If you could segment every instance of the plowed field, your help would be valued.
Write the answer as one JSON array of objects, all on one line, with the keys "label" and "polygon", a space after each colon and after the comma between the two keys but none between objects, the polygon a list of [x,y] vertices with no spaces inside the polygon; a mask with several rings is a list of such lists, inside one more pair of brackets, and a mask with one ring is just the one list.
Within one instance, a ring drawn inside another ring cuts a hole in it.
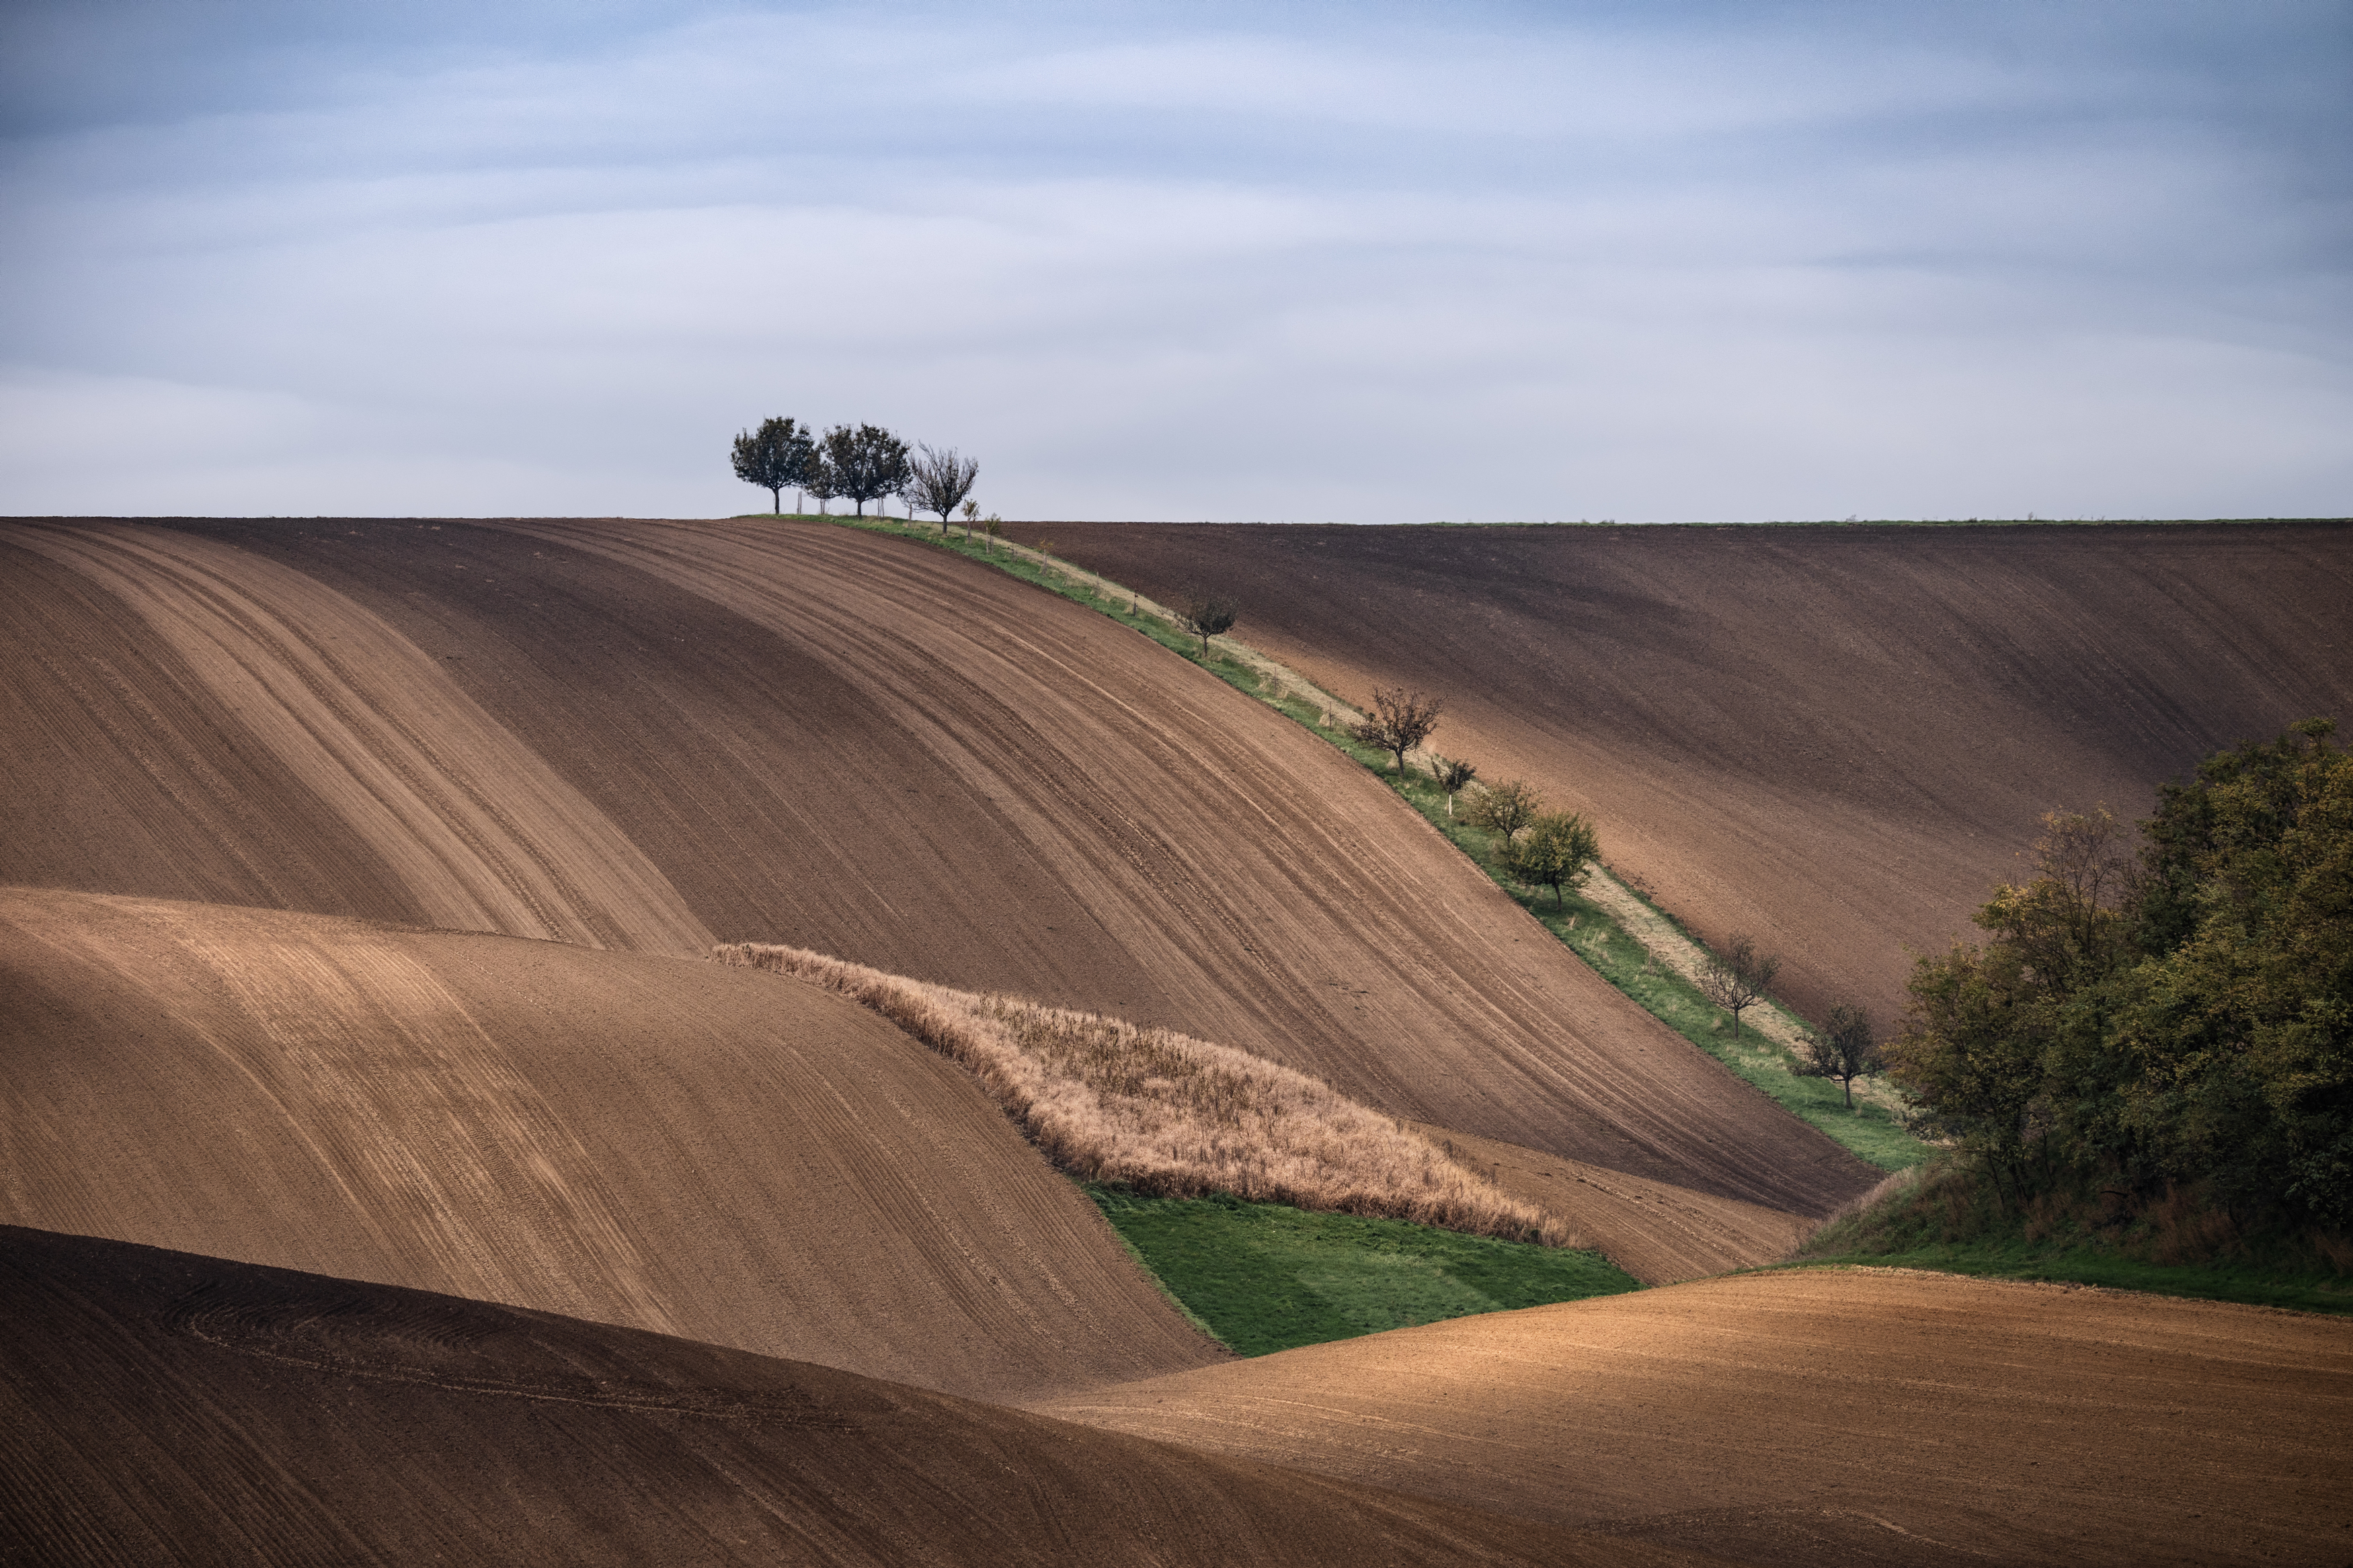
[{"label": "plowed field", "polygon": [[999,1396],[1204,1363],[1223,1354],[1180,1320],[1077,1190],[1052,1170],[961,1071],[857,1005],[794,981],[700,963],[503,938],[396,929],[342,919],[19,889],[0,892],[0,1014],[7,1018],[7,1094],[0,1105],[0,1220],[548,1310],[970,1394]]},{"label": "plowed field", "polygon": [[498,1563],[522,1564],[1200,1564],[1676,1563],[1686,1558],[1317,1478],[1201,1455],[797,1363],[451,1298],[9,1228],[0,1245],[0,1561],[48,1564]]},{"label": "plowed field", "polygon": [[1392,1331],[1065,1398],[1039,1408],[1131,1434],[1369,1484],[1398,1486],[1486,1510],[1765,1563],[2342,1563],[2353,1542],[2353,1326],[2339,1320],[2094,1291],[1876,1270],[1753,1275]]},{"label": "plowed field", "polygon": [[[324,884],[335,908],[389,918],[645,951],[697,952],[709,935],[806,945],[917,977],[1111,1011],[1284,1059],[1391,1113],[1772,1210],[1820,1215],[1868,1184],[1873,1173],[1764,1102],[1564,952],[1379,784],[1304,733],[1134,633],[969,562],[818,524],[353,523],[11,524],[10,633],[27,794],[7,795],[0,879],[208,899],[304,903]],[[238,768],[275,780],[285,812],[237,811]]]},{"label": "plowed field", "polygon": [[1048,531],[1073,562],[1165,599],[1189,581],[1235,592],[1244,606],[1238,636],[1358,703],[1377,682],[1418,686],[1444,697],[1450,710],[1433,745],[1477,763],[1487,778],[1531,777],[1555,803],[1596,816],[1611,862],[1643,876],[1707,938],[1746,930],[1788,959],[1784,989],[1805,1009],[1859,995],[1887,1027],[1901,1010],[1906,945],[1940,950],[1999,880],[2016,876],[2042,812],[2107,803],[2126,818],[2146,814],[2158,781],[2182,776],[2205,754],[2319,713],[2353,723],[2353,524],[2056,528],[1382,528],[1054,523]]}]

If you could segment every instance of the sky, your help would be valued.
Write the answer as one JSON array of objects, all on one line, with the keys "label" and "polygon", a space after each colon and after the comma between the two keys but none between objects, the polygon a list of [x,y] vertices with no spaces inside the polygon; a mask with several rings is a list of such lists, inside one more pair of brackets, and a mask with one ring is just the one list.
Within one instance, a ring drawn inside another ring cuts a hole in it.
[{"label": "sky", "polygon": [[2311,516],[2353,514],[2353,4],[2339,0],[1507,3],[905,5],[10,0],[0,13],[0,514],[723,516],[767,505],[728,470],[731,437],[768,416],[877,425],[980,460],[978,501],[1008,518],[1345,521]]}]

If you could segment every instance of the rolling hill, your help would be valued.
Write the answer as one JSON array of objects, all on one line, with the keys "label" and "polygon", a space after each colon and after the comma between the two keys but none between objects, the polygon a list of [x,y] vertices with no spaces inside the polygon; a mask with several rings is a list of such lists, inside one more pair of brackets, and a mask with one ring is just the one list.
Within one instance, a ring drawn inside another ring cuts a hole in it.
[{"label": "rolling hill", "polygon": [[1556,803],[1596,816],[1610,862],[1645,879],[1707,939],[1746,930],[1788,960],[1783,989],[1815,1014],[1843,995],[1865,1000],[1884,1029],[1901,1014],[1907,947],[1941,951],[1999,880],[2016,878],[2042,812],[2108,805],[2126,818],[2147,814],[2158,781],[2184,776],[2203,755],[2319,713],[2353,723],[2353,525],[2320,523],[2072,527],[1399,527],[1053,523],[1050,534],[1072,562],[1164,599],[1194,581],[1238,594],[1245,613],[1236,635],[1358,703],[1377,682],[1423,687],[1449,703],[1435,747],[1475,761],[1487,779],[1528,776]]},{"label": "rolling hill", "polygon": [[1151,1443],[826,1369],[543,1313],[34,1230],[0,1227],[0,1561],[52,1564],[424,1563],[890,1565],[907,1564],[1394,1564],[1680,1563],[1701,1560]]},{"label": "rolling hill", "polygon": [[856,1004],[786,978],[686,960],[323,917],[127,898],[0,890],[0,1006],[6,1016],[9,1091],[0,1110],[0,1221],[565,1313],[965,1394],[1000,1397],[1205,1363],[1224,1354],[1181,1320],[1071,1184],[1054,1172],[960,1070]]},{"label": "rolling hill", "polygon": [[1210,1452],[1442,1498],[1466,1506],[1760,1563],[2342,1562],[2353,1530],[2353,1335],[2343,1321],[2254,1308],[1878,1269],[1756,1274],[1396,1331],[1042,1402],[1041,1411]]},{"label": "rolling hill", "polygon": [[[1161,1023],[1297,1066],[1390,1114],[1788,1214],[1820,1215],[1870,1184],[1869,1169],[1767,1104],[1570,957],[1376,782],[1296,728],[1130,631],[984,568],[904,543],[814,524],[189,522],[169,524],[8,524],[9,667],[29,671],[15,706],[0,879],[90,890],[300,907],[644,952],[702,952],[707,935],[816,947],[884,970]],[[241,796],[247,778],[269,780],[266,808]]]}]

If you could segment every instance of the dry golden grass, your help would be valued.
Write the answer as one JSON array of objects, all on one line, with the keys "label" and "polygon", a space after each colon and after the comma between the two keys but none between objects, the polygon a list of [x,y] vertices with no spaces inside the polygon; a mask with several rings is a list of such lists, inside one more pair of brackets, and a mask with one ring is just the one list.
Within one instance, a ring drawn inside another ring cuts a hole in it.
[{"label": "dry golden grass", "polygon": [[835,990],[873,1009],[969,1071],[1057,1165],[1082,1180],[1124,1183],[1155,1195],[1196,1196],[1213,1192],[1313,1210],[1399,1219],[1474,1234],[1559,1246],[1582,1246],[1563,1221],[1504,1193],[1399,1122],[1349,1100],[1318,1079],[1245,1052],[1111,1017],[1052,1008],[1019,998],[952,990],[789,947],[740,942],[714,950],[721,963],[779,972]]}]

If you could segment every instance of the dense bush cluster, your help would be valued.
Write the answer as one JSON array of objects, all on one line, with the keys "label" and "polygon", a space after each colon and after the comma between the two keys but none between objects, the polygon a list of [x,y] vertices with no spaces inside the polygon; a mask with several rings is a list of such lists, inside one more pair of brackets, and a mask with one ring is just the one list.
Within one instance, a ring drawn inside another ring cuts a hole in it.
[{"label": "dense bush cluster", "polygon": [[2021,1207],[2041,1192],[2084,1183],[2149,1204],[2193,1189],[2242,1226],[2274,1220],[2341,1228],[2353,1220],[2353,755],[2331,743],[2332,722],[2317,719],[2206,760],[2190,784],[2166,786],[2137,846],[2106,811],[2048,816],[2034,880],[2003,888],[1974,918],[1989,937],[1918,963],[1908,1026],[1886,1047],[1893,1077],[1917,1098],[1927,1119],[1971,1153],[1998,1198]]}]

